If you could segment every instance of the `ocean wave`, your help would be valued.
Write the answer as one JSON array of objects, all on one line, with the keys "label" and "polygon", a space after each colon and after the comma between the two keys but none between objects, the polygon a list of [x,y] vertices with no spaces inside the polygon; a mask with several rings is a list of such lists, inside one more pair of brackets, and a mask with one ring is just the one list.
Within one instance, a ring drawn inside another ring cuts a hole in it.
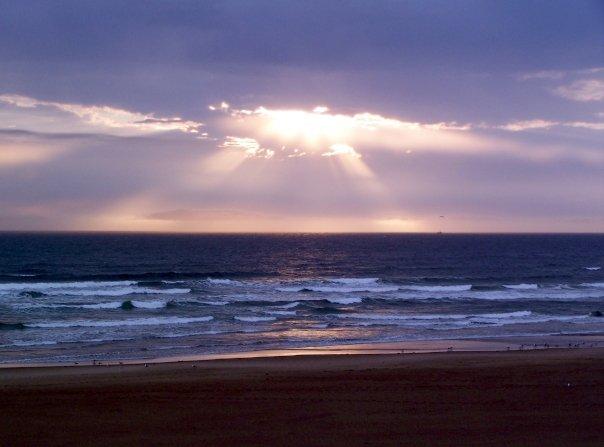
[{"label": "ocean wave", "polygon": [[34,291],[45,291],[55,289],[94,289],[112,287],[119,287],[132,286],[138,284],[134,281],[84,281],[80,282],[58,282],[22,283],[0,283],[0,292]]},{"label": "ocean wave", "polygon": [[132,304],[137,308],[148,309],[159,309],[167,307],[169,303],[164,301],[149,301],[131,300]]},{"label": "ocean wave", "polygon": [[465,328],[477,325],[496,326],[519,324],[530,324],[543,323],[555,321],[569,323],[580,322],[597,319],[588,315],[556,315],[536,314],[530,311],[517,311],[519,312],[475,314],[448,314],[414,315],[366,314],[337,314],[337,318],[346,318],[359,320],[357,324],[363,326],[374,326],[378,325],[389,326],[417,326],[436,330]]},{"label": "ocean wave", "polygon": [[21,341],[17,340],[10,344],[6,344],[0,345],[0,347],[26,347],[39,346],[56,345],[59,343],[56,341]]},{"label": "ocean wave", "polygon": [[138,282],[130,281],[111,281],[101,282],[85,281],[87,282],[25,283],[0,283],[0,294],[12,294],[17,293],[22,296],[33,298],[44,296],[120,296],[134,294],[170,294],[191,293],[191,288],[176,288],[162,289],[146,287],[140,287]]},{"label": "ocean wave", "polygon": [[604,288],[604,282],[593,282],[591,283],[582,283],[581,286],[586,287],[600,288]]},{"label": "ocean wave", "polygon": [[297,315],[297,311],[276,310],[266,310],[265,313],[270,314],[281,316],[293,316]]},{"label": "ocean wave", "polygon": [[584,269],[591,271],[596,271],[601,270],[601,267],[599,266],[592,266],[588,267],[584,267]]},{"label": "ocean wave", "polygon": [[326,301],[337,304],[351,304],[360,303],[362,302],[362,298],[356,297],[341,297],[343,298],[329,297],[331,298],[326,298],[325,301]]},{"label": "ocean wave", "polygon": [[381,278],[333,278],[328,280],[330,282],[352,286],[364,286],[372,284],[376,284]]},{"label": "ocean wave", "polygon": [[276,290],[283,292],[293,292],[306,293],[310,292],[329,293],[358,293],[363,292],[368,293],[391,292],[399,290],[398,286],[379,286],[361,285],[351,287],[333,286],[324,286],[316,285],[298,286],[280,287]]},{"label": "ocean wave", "polygon": [[78,320],[62,322],[36,323],[27,323],[24,327],[31,328],[58,328],[81,327],[108,327],[131,326],[150,326],[176,324],[186,324],[200,322],[207,322],[213,320],[214,316],[205,316],[203,317],[158,317],[100,321],[92,320]]},{"label": "ocean wave", "polygon": [[294,302],[278,306],[280,309],[289,309],[294,308],[300,305],[301,303],[298,301],[294,301]]},{"label": "ocean wave", "polygon": [[51,296],[121,296],[137,294],[186,294],[191,292],[191,289],[187,288],[157,289],[134,287],[120,287],[122,288],[106,289],[82,289],[76,290],[62,289],[54,290],[46,292],[46,295]]},{"label": "ocean wave", "polygon": [[417,285],[401,285],[400,289],[417,291],[420,292],[453,292],[468,291],[472,289],[472,284],[465,284],[463,285],[435,285],[431,286]]},{"label": "ocean wave", "polygon": [[229,285],[240,284],[240,281],[236,281],[231,279],[223,278],[209,278],[205,279],[205,281],[213,285]]},{"label": "ocean wave", "polygon": [[390,301],[396,301],[400,300],[411,301],[441,300],[445,301],[450,300],[455,300],[470,301],[474,300],[513,301],[523,300],[534,301],[572,301],[591,300],[604,298],[604,282],[600,287],[592,286],[591,288],[586,284],[581,287],[571,287],[567,285],[547,287],[540,287],[537,289],[508,289],[506,288],[486,290],[454,291],[432,291],[429,293],[416,293],[412,291],[404,290],[392,294],[381,296],[379,300]]},{"label": "ocean wave", "polygon": [[391,314],[361,314],[357,313],[353,314],[338,314],[337,318],[349,318],[375,320],[458,320],[476,318],[494,319],[505,318],[518,318],[532,316],[532,311],[515,311],[517,312],[496,313],[474,314],[409,314],[405,315]]},{"label": "ocean wave", "polygon": [[20,298],[21,297],[32,298],[40,298],[44,296],[47,296],[43,293],[38,291],[33,291],[27,290],[19,293]]},{"label": "ocean wave", "polygon": [[59,309],[63,308],[68,309],[123,309],[127,310],[135,308],[150,309],[159,309],[173,306],[177,304],[172,301],[152,301],[130,300],[124,301],[115,301],[96,303],[32,303],[22,302],[11,305],[13,307],[24,309]]},{"label": "ocean wave", "polygon": [[276,317],[269,317],[249,316],[234,316],[234,319],[239,321],[246,322],[265,322],[272,321],[276,320]]},{"label": "ocean wave", "polygon": [[518,290],[535,290],[539,288],[540,287],[536,284],[532,284],[520,283],[522,284],[503,285],[504,288]]}]

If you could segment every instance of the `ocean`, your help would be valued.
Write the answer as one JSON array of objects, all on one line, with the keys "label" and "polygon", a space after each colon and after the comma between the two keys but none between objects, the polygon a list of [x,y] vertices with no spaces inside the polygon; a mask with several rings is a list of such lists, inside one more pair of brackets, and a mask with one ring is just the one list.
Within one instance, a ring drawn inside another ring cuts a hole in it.
[{"label": "ocean", "polygon": [[604,333],[604,254],[604,235],[507,235],[381,234],[217,235],[1,233],[0,238],[0,363],[81,362],[96,360],[142,359],[162,357],[369,342],[496,337],[525,335]]}]

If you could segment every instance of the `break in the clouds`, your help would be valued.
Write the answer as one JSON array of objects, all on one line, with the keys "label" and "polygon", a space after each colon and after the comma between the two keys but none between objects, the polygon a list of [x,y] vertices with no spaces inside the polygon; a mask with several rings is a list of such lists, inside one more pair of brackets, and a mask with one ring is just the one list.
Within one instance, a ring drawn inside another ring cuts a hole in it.
[{"label": "break in the clouds", "polygon": [[499,4],[469,1],[349,2],[112,2],[0,2],[0,225],[0,229],[190,231],[603,231],[604,222],[604,8],[599,1],[565,2],[512,1]]}]

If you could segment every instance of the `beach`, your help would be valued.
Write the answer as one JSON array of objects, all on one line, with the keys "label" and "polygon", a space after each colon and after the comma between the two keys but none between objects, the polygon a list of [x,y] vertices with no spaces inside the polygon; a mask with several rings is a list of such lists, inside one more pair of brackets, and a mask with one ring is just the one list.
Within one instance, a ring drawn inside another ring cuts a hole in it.
[{"label": "beach", "polygon": [[537,445],[542,446],[603,445],[602,410],[604,406],[604,348],[582,347],[496,351],[452,351],[424,353],[341,354],[331,353],[248,358],[86,366],[8,367],[0,369],[0,404],[4,410],[0,423],[0,445],[309,445]]}]

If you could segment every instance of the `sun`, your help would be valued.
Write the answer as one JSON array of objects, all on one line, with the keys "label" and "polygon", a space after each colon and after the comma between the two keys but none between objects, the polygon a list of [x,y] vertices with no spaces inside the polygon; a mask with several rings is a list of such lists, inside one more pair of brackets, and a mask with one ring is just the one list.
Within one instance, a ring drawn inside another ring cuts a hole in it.
[{"label": "sun", "polygon": [[325,146],[326,142],[345,140],[351,133],[350,123],[342,117],[326,113],[329,109],[324,106],[317,106],[312,111],[298,110],[272,110],[260,108],[256,114],[264,120],[263,132],[268,136],[276,137],[285,142],[295,142],[303,144],[308,149],[318,149]]}]

